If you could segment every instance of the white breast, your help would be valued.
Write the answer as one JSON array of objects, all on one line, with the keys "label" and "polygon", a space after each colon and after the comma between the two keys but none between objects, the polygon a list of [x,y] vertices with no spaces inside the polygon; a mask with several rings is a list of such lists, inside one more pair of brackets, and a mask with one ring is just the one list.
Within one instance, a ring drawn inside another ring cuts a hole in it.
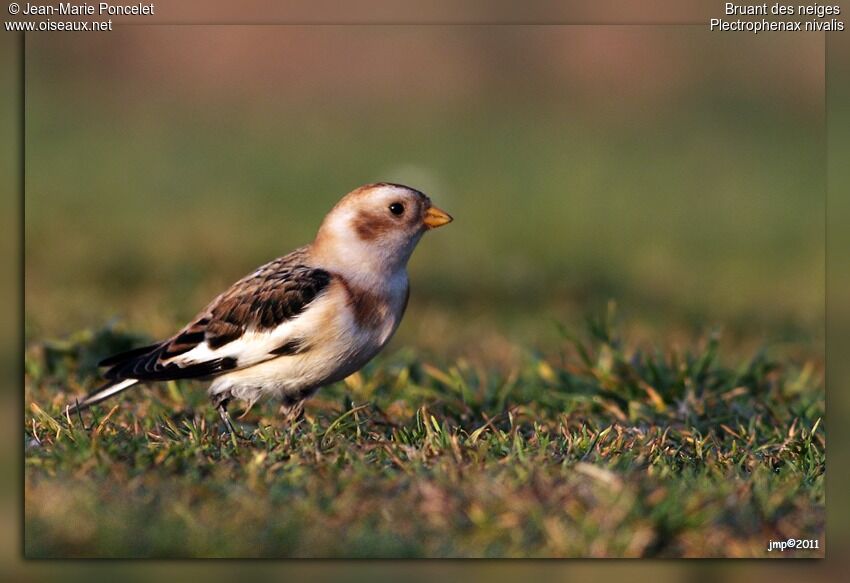
[{"label": "white breast", "polygon": [[375,294],[378,299],[381,317],[364,325],[356,312],[348,288],[336,281],[300,315],[260,338],[247,336],[233,343],[233,349],[239,351],[239,364],[243,365],[242,355],[250,356],[250,362],[254,363],[260,352],[268,353],[289,340],[297,339],[305,344],[303,353],[264,360],[216,378],[209,389],[212,394],[228,391],[235,397],[253,402],[264,396],[298,399],[308,396],[320,387],[340,380],[360,369],[386,345],[399,325],[405,308],[408,290],[407,274],[403,273],[384,281],[383,294]]}]

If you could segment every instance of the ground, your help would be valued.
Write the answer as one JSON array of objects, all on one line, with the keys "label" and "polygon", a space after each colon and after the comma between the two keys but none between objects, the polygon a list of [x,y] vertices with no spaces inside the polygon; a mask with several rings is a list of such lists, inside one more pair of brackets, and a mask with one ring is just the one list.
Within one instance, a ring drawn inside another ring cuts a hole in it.
[{"label": "ground", "polygon": [[[32,346],[27,355],[25,552],[28,557],[146,556],[267,557],[541,557],[824,556],[824,393],[818,364],[778,362],[763,350],[732,367],[722,364],[718,338],[709,336],[682,350],[641,351],[622,338],[607,317],[591,320],[583,332],[563,330],[559,355],[524,354],[521,366],[503,373],[465,360],[433,364],[413,350],[397,350],[311,400],[302,419],[287,425],[272,403],[257,406],[241,418],[242,438],[227,434],[199,384],[170,383],[134,391],[127,399],[108,402],[79,418],[61,416],[62,405],[93,382],[93,362],[107,349],[121,349],[138,338],[111,328]],[[816,539],[820,549],[766,552],[769,540]]]}]

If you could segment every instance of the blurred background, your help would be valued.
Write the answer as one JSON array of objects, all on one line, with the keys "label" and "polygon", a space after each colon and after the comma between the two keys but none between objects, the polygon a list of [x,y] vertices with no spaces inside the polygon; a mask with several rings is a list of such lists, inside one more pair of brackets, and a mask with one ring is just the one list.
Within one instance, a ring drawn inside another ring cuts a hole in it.
[{"label": "blurred background", "polygon": [[720,325],[728,337],[798,343],[821,351],[824,286],[824,212],[823,39],[817,35],[745,35],[732,42],[697,27],[615,26],[161,26],[123,27],[107,35],[32,35],[27,48],[26,338],[58,337],[113,320],[156,337],[170,333],[224,287],[261,263],[309,241],[325,212],[346,192],[363,183],[379,180],[402,182],[423,190],[457,218],[451,227],[427,236],[412,260],[413,302],[396,341],[450,354],[479,350],[488,354],[506,343],[542,343],[558,332],[552,322],[572,323],[614,298],[629,321],[658,341],[658,326],[692,335]]},{"label": "blurred background", "polygon": [[426,236],[411,262],[413,297],[395,346],[412,344],[445,356],[474,353],[503,356],[509,345],[544,345],[558,334],[553,321],[571,325],[613,298],[636,331],[663,343],[678,331],[690,336],[719,326],[730,338],[802,345],[809,351],[822,352],[824,296],[824,40],[818,35],[741,35],[732,43],[702,28],[647,26],[161,26],[120,28],[108,35],[31,35],[27,48],[26,338],[57,337],[112,321],[157,337],[168,334],[228,284],[268,260],[310,240],[326,211],[346,192],[363,183],[380,180],[402,182],[422,190],[456,217],[454,225]]}]

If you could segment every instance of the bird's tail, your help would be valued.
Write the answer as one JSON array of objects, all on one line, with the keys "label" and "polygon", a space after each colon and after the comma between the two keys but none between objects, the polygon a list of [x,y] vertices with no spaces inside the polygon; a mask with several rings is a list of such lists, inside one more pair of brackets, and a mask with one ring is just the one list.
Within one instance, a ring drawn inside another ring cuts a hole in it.
[{"label": "bird's tail", "polygon": [[67,408],[68,414],[72,414],[86,409],[111,397],[125,390],[138,383],[138,379],[122,379],[124,380],[111,381],[97,389],[88,395],[82,400],[78,400]]}]

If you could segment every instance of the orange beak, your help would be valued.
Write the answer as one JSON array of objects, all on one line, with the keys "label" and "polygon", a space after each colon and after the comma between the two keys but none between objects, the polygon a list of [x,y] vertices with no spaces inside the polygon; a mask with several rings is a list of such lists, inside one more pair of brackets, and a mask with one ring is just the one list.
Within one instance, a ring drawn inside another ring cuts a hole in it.
[{"label": "orange beak", "polygon": [[428,208],[424,216],[423,222],[427,229],[434,229],[449,223],[454,219],[451,216],[439,208],[433,206]]}]

